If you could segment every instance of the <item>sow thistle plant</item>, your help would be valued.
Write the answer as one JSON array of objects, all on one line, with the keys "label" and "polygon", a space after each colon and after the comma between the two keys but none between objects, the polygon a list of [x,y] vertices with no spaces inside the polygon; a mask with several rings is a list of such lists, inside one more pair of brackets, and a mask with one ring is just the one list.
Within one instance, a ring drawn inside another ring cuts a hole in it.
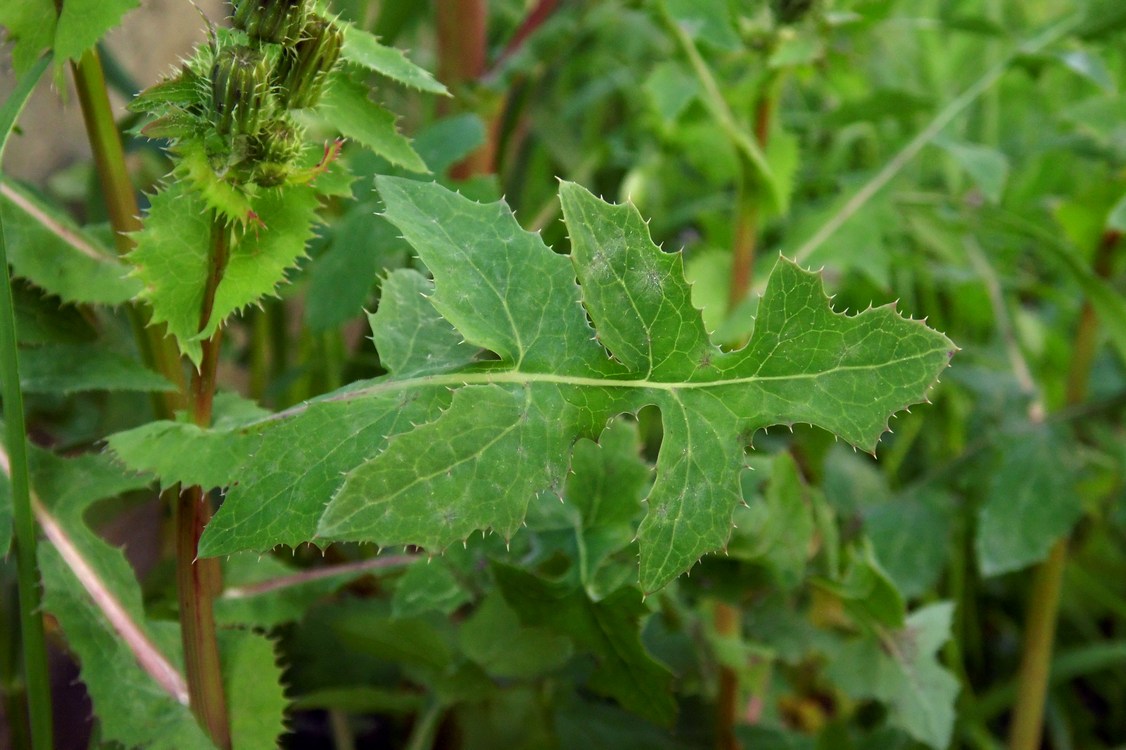
[{"label": "sow thistle plant", "polygon": [[[374,182],[387,219],[414,249],[425,269],[399,268],[382,279],[379,306],[368,319],[384,373],[273,414],[232,397],[213,402],[223,321],[273,292],[304,253],[324,195],[352,195],[338,140],[323,149],[306,136],[307,123],[318,121],[406,172],[427,173],[427,166],[395,127],[395,117],[369,99],[368,72],[438,95],[446,90],[401,54],[307,1],[243,0],[232,7],[232,28],[210,28],[208,42],[171,77],[136,98],[131,108],[148,116],[141,133],[167,141],[175,166],[152,200],[128,261],[152,312],[195,367],[188,419],[158,420],[107,438],[113,456],[137,474],[125,478],[100,455],[69,463],[46,457],[57,493],[43,502],[140,633],[128,643],[100,613],[70,560],[49,547],[43,558],[45,602],[79,655],[106,741],[155,748],[269,748],[281,732],[286,703],[272,641],[259,632],[215,629],[218,558],[310,543],[363,542],[367,550],[408,545],[436,557],[480,534],[496,533],[507,542],[547,527],[542,507],[566,500],[580,548],[591,551],[578,580],[549,580],[497,553],[486,566],[492,592],[474,602],[473,622],[509,618],[514,640],[537,636],[521,653],[558,668],[573,652],[594,657],[581,687],[658,724],[671,725],[676,708],[670,671],[647,652],[640,635],[643,601],[729,542],[754,435],[769,426],[814,423],[871,452],[896,412],[924,399],[956,348],[945,336],[887,306],[848,316],[834,311],[817,275],[780,260],[765,285],[748,342],[734,351],[714,342],[693,302],[680,255],[657,247],[633,205],[610,205],[577,184],[564,182],[558,192],[569,239],[565,254],[524,229],[504,202],[478,203],[438,183],[381,175]],[[156,481],[183,488],[177,503],[181,626],[149,620],[127,562],[84,527],[82,515],[92,502]],[[864,640],[863,660],[906,685],[920,674],[951,702],[958,686],[933,660],[949,626],[950,609],[932,607],[909,616],[901,597],[869,617],[873,630],[925,635],[904,659]],[[467,638],[463,653],[431,674],[436,707],[534,670],[523,664],[500,666]],[[641,460],[628,415],[657,407],[662,436],[654,470]],[[864,600],[882,579],[875,563],[861,551],[842,577],[841,598]],[[903,728],[934,747],[945,745],[951,725],[942,717],[921,723],[904,708]],[[580,488],[600,485],[603,459],[607,475],[632,476],[630,491],[594,500]],[[801,484],[792,462],[778,460],[771,481],[781,488]],[[225,622],[251,628],[272,627],[254,615],[227,615]],[[154,689],[154,662],[177,689]],[[227,494],[213,519],[208,494],[217,487]],[[783,3],[796,18],[809,4]],[[595,441],[605,448],[605,460],[588,451]]]}]

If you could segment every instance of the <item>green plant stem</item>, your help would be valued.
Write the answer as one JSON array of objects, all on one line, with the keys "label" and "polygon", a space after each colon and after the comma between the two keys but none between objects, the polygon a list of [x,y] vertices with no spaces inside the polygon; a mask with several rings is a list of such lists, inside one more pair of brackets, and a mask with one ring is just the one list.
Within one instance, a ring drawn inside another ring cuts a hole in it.
[{"label": "green plant stem", "polygon": [[[1040,747],[1044,721],[1044,712],[1050,674],[1050,666],[1064,573],[1068,556],[1068,540],[1065,536],[1054,544],[1047,559],[1039,565],[1035,573],[1029,597],[1016,700],[1009,735],[1009,750],[1035,750]],[[1067,380],[1066,402],[1068,406],[1078,405],[1086,399],[1091,371],[1098,345],[1098,319],[1092,304],[1088,299],[1082,307]],[[1104,279],[1111,273],[1113,255],[1120,241],[1119,232],[1107,231],[1102,237],[1094,258],[1094,272]]]},{"label": "green plant stem", "polygon": [[[177,567],[186,671],[192,709],[219,748],[227,748],[230,744],[227,710],[220,668],[212,602],[220,587],[218,560],[196,560],[199,537],[211,514],[210,500],[202,489],[194,486],[176,495]],[[95,49],[85,53],[71,68],[118,253],[126,254],[135,246],[131,235],[141,227],[134,189],[125,164],[124,151],[108,99],[103,68]],[[175,392],[154,396],[154,409],[160,417],[171,418],[184,404],[185,385],[179,357],[163,326],[146,326],[144,313],[130,308],[130,318],[143,360],[179,387]],[[203,363],[191,381],[192,412],[196,424],[209,425],[219,341],[218,334],[204,345]],[[229,232],[221,222],[213,222],[211,263],[201,327],[207,323],[229,248]]]},{"label": "green plant stem", "polygon": [[[1126,641],[1113,641],[1087,645],[1059,654],[1053,658],[1050,673],[1050,684],[1061,684],[1073,679],[1103,671],[1120,670],[1126,666]],[[1015,681],[997,687],[982,695],[975,707],[972,719],[983,722],[990,721],[1014,703],[1018,687]]]},{"label": "green plant stem", "polygon": [[[754,165],[740,152],[741,175],[735,215],[735,232],[732,250],[731,282],[729,289],[729,310],[733,310],[746,296],[751,286],[759,223],[761,195],[758,174]],[[738,711],[739,687],[738,673],[730,666],[721,665],[719,669],[716,719],[717,747],[721,750],[736,750],[740,747],[734,731]],[[762,83],[762,90],[756,101],[754,116],[754,140],[759,149],[766,149],[774,107],[773,76]],[[718,602],[714,605],[713,614],[716,633],[721,638],[739,637],[741,629],[741,612],[730,604]]]},{"label": "green plant stem", "polygon": [[719,85],[688,32],[666,11],[664,15],[664,21],[673,34],[689,62],[703,89],[702,101],[728,138],[753,166],[764,184],[770,184],[775,180],[765,154],[756,141],[748,135],[745,128],[740,124],[728,105]]},{"label": "green plant stem", "polygon": [[18,371],[14,309],[5,243],[2,238],[3,229],[0,221],[0,265],[3,275],[0,291],[0,378],[2,382],[6,440],[11,462],[11,493],[14,539],[18,572],[19,605],[25,676],[33,747],[47,749],[52,747],[51,701],[44,631],[41,612],[41,593],[37,569],[37,534],[30,503],[25,420]]},{"label": "green plant stem", "polygon": [[[96,50],[91,48],[71,67],[78,97],[101,188],[118,253],[123,256],[134,248],[133,234],[141,229],[140,214],[132,182],[127,171],[122,144],[109,101],[103,68]],[[163,325],[146,326],[146,316],[141,310],[131,307],[127,311],[144,362],[157,370],[177,387],[176,391],[153,394],[154,408],[159,417],[171,420],[176,410],[183,407],[184,378],[178,354]]]},{"label": "green plant stem", "polygon": [[251,399],[259,403],[263,402],[269,380],[269,345],[270,341],[267,315],[265,309],[258,309],[251,314],[251,333],[249,359],[249,372],[248,393]]},{"label": "green plant stem", "polygon": [[[222,750],[230,748],[230,727],[219,656],[213,603],[221,588],[219,561],[214,558],[198,559],[198,541],[212,513],[210,498],[203,488],[196,486],[183,490],[179,496],[176,518],[177,530],[177,550],[176,555],[182,637],[190,702],[193,711],[215,744]],[[210,426],[222,329],[220,329],[203,344],[201,363],[191,380],[192,417],[196,426]],[[212,215],[210,259],[200,322],[201,331],[210,321],[216,291],[226,266],[230,248],[231,230],[217,213]]]},{"label": "green plant stem", "polygon": [[1067,538],[1062,538],[1053,545],[1048,557],[1036,570],[1032,586],[1025,625],[1024,643],[1018,681],[1017,696],[1010,731],[1009,747],[1013,750],[1035,750],[1040,747],[1045,701],[1050,673],[1050,662],[1053,646],[1063,574],[1067,559]]},{"label": "green plant stem", "polygon": [[425,708],[417,717],[406,746],[406,750],[429,750],[433,746],[443,711],[443,705],[437,700],[432,699]]},{"label": "green plant stem", "polygon": [[[41,610],[41,593],[37,564],[37,533],[31,505],[25,416],[20,385],[14,304],[6,250],[3,221],[0,215],[0,383],[8,449],[14,544],[16,555],[23,665],[32,745],[36,750],[50,750],[53,746],[52,707],[44,628]],[[19,114],[51,60],[47,55],[21,77],[15,89],[0,108],[0,159]],[[21,717],[10,717],[12,722],[19,722]]]},{"label": "green plant stem", "polygon": [[18,611],[19,607],[19,589],[9,559],[0,559],[0,596],[4,597],[0,610],[0,692],[3,696],[3,703],[10,745],[13,750],[28,750],[32,747],[29,728],[25,719],[28,715],[27,697],[22,674],[22,666]]}]

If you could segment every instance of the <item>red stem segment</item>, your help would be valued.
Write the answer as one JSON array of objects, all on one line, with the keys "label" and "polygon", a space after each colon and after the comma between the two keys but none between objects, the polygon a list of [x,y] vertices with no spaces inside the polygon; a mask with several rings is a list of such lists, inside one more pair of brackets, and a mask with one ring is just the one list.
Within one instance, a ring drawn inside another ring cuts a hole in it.
[{"label": "red stem segment", "polygon": [[[740,159],[743,166],[736,209],[731,282],[729,289],[729,309],[733,309],[745,298],[751,287],[760,215],[760,191],[755,181],[755,169],[746,159]],[[755,107],[754,136],[760,147],[766,149],[769,137],[770,125],[774,107],[771,82],[766,80]]]},{"label": "red stem segment", "polygon": [[[220,664],[213,603],[221,588],[221,575],[218,558],[197,558],[199,539],[212,514],[210,498],[203,488],[196,486],[182,490],[177,503],[177,572],[185,667],[192,710],[220,750],[228,750],[231,745],[228,711]],[[194,423],[201,427],[210,426],[221,335],[221,329],[203,344],[201,364],[191,380],[192,414]],[[210,321],[216,290],[225,270],[230,248],[231,231],[221,216],[214,214],[212,219],[210,264],[200,322],[201,331]]]}]

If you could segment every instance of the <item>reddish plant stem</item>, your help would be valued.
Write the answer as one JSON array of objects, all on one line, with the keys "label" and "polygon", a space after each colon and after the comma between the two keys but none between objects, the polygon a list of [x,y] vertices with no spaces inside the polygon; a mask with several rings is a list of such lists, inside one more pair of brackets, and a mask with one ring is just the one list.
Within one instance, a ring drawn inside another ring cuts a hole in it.
[{"label": "reddish plant stem", "polygon": [[509,41],[498,58],[491,66],[489,71],[490,75],[496,72],[508,58],[512,56],[527,40],[557,9],[559,5],[559,0],[539,0],[535,7],[529,12]]},{"label": "reddish plant stem", "polygon": [[[758,185],[754,181],[754,169],[746,160],[741,158],[742,172],[737,200],[732,258],[731,283],[729,289],[729,309],[734,309],[746,296],[751,288],[760,212],[760,198]],[[733,730],[738,713],[739,693],[738,675],[730,666],[720,666],[716,718],[717,736],[717,749],[722,750],[738,750],[739,744]],[[767,80],[755,105],[754,136],[760,147],[766,148],[774,108],[771,82]],[[741,613],[737,608],[722,602],[716,602],[713,612],[716,632],[719,637],[738,637],[741,627]]]},{"label": "reddish plant stem", "polygon": [[[453,90],[494,77],[506,60],[516,53],[559,7],[559,0],[541,0],[530,10],[496,60],[490,65],[487,60],[487,0],[444,0],[437,5],[436,17],[439,45],[439,78]],[[456,179],[466,179],[475,175],[496,173],[505,114],[512,104],[513,84],[498,101],[490,102],[481,114],[485,120],[486,142],[468,157],[450,169],[450,176]]]},{"label": "reddish plant stem", "polygon": [[436,23],[439,47],[438,73],[443,82],[451,86],[477,80],[485,71],[486,57],[487,0],[444,0],[436,4]]},{"label": "reddish plant stem", "polygon": [[[737,718],[739,699],[739,685],[738,676],[733,668],[723,665],[719,671],[716,722],[717,737],[716,743],[717,750],[739,750],[740,745],[734,731]],[[742,613],[738,608],[725,602],[717,601],[713,608],[714,625],[717,636],[733,638],[741,635],[742,621]]]},{"label": "reddish plant stem", "polygon": [[[438,77],[456,94],[467,85],[477,81],[486,70],[487,28],[487,0],[443,0],[436,4],[436,27],[438,39]],[[456,179],[464,179],[473,175],[493,172],[495,167],[496,139],[494,135],[494,118],[491,113],[486,119],[486,142],[461,162],[450,168],[450,176]]]},{"label": "reddish plant stem", "polygon": [[[741,159],[742,171],[737,199],[733,248],[731,283],[729,289],[729,309],[734,309],[747,295],[753,282],[753,268],[756,252],[760,215],[760,191],[754,177],[755,171],[745,159]],[[763,90],[756,103],[754,122],[754,136],[760,147],[766,149],[774,106],[771,82],[767,81],[763,86]]]},{"label": "reddish plant stem", "polygon": [[[228,750],[231,742],[227,704],[222,677],[212,603],[222,587],[219,560],[214,558],[198,559],[198,544],[204,528],[212,515],[211,499],[202,487],[194,486],[181,491],[177,505],[177,573],[185,667],[192,710],[220,750]],[[203,343],[201,364],[191,379],[192,418],[196,426],[207,427],[211,423],[214,392],[222,329]],[[199,329],[204,330],[210,321],[217,287],[225,269],[230,249],[230,229],[220,215],[212,214],[211,254]]]},{"label": "reddish plant stem", "polygon": [[[1086,401],[1091,370],[1097,348],[1098,326],[1097,313],[1089,300],[1084,302],[1080,315],[1067,382],[1066,396],[1067,406],[1073,406]],[[1096,275],[1102,278],[1108,278],[1112,272],[1112,263],[1114,252],[1120,241],[1122,236],[1119,232],[1111,230],[1104,233],[1100,240],[1093,263],[1093,269]]]}]

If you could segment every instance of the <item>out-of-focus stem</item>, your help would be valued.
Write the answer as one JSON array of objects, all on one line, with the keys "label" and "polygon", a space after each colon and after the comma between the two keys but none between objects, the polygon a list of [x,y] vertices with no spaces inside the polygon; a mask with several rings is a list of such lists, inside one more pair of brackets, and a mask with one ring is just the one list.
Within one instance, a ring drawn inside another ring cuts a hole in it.
[{"label": "out-of-focus stem", "polygon": [[[441,81],[456,92],[465,85],[479,80],[486,70],[487,30],[487,0],[444,0],[437,3],[435,9],[438,40],[438,74]],[[486,126],[486,142],[463,161],[451,168],[451,176],[457,179],[464,179],[473,175],[492,173],[495,168],[496,140],[494,124],[491,117]]]},{"label": "out-of-focus stem", "polygon": [[[19,616],[24,676],[32,747],[36,750],[50,750],[53,746],[52,706],[37,557],[37,531],[31,505],[26,424],[19,375],[15,314],[2,217],[0,217],[0,393],[2,397],[8,455],[3,456],[4,469],[10,476],[13,544],[17,566]],[[50,62],[49,55],[40,60],[20,78],[14,90],[0,106],[0,158],[21,111]],[[9,719],[13,724],[22,720],[23,716],[14,716]]]},{"label": "out-of-focus stem", "polygon": [[[1068,541],[1066,537],[1056,542],[1047,558],[1036,570],[1029,598],[1022,655],[1017,683],[1018,688],[1009,736],[1009,750],[1036,750],[1041,744],[1044,714],[1063,576],[1067,561]],[[1085,301],[1081,312],[1068,374],[1066,398],[1068,407],[1078,405],[1086,399],[1091,370],[1097,347],[1098,319],[1091,302]],[[1095,274],[1105,278],[1111,273],[1113,256],[1121,238],[1117,231],[1106,231],[1102,237],[1094,259]]]},{"label": "out-of-focus stem", "polygon": [[[436,8],[436,22],[439,44],[439,78],[454,91],[465,85],[489,80],[518,49],[547,21],[560,5],[560,0],[539,0],[528,12],[496,60],[490,65],[487,59],[487,0],[443,0]],[[497,171],[505,115],[513,100],[512,93],[516,86],[510,86],[500,100],[489,102],[486,111],[479,111],[485,122],[485,143],[464,160],[451,168],[450,177],[464,179],[481,174],[491,174]]]},{"label": "out-of-focus stem", "polygon": [[[741,158],[741,181],[739,187],[735,216],[735,228],[732,252],[732,270],[729,291],[729,309],[734,309],[746,296],[751,288],[760,216],[761,188],[756,168],[745,158]],[[774,106],[773,79],[768,79],[762,83],[762,90],[755,105],[754,122],[754,138],[760,149],[765,151],[768,142]]]},{"label": "out-of-focus stem", "polygon": [[[730,666],[720,666],[718,686],[716,722],[716,746],[718,750],[739,750],[740,746],[734,732],[738,711],[739,689],[738,675]],[[733,605],[718,600],[713,607],[714,628],[717,637],[721,639],[737,638],[741,635],[742,619],[741,611]]]},{"label": "out-of-focus stem", "polygon": [[[132,234],[142,228],[133,185],[126,167],[122,144],[109,101],[102,64],[96,50],[92,48],[83,54],[76,63],[72,63],[72,71],[87,133],[94,159],[102,194],[113,231],[116,249],[121,256],[134,248]],[[177,386],[176,391],[153,394],[155,412],[162,418],[172,418],[175,411],[183,406],[182,395],[185,385],[178,352],[163,325],[146,326],[146,313],[130,306],[128,312],[138,347],[146,364],[158,370],[164,377]]]}]

